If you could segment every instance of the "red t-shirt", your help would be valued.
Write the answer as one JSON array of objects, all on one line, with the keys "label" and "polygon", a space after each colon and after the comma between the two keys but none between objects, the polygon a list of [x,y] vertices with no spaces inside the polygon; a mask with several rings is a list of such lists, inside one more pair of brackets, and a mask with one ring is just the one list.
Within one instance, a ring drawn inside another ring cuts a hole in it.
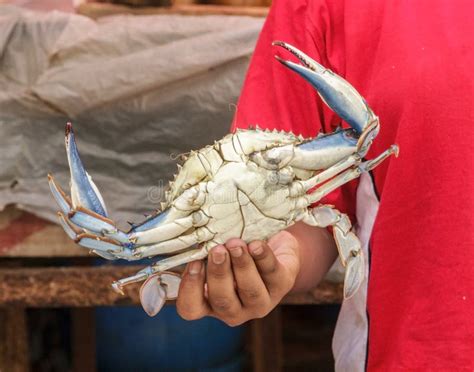
[{"label": "red t-shirt", "polygon": [[[369,235],[370,263],[365,334],[355,336],[368,338],[365,360],[353,368],[336,360],[337,369],[381,371],[401,370],[440,371],[474,370],[474,312],[473,139],[473,5],[471,1],[378,1],[337,0],[331,1],[275,0],[258,42],[239,102],[233,128],[253,125],[290,130],[308,136],[316,134],[321,127],[327,129],[338,124],[339,118],[329,110],[307,82],[275,61],[273,54],[278,53],[291,59],[288,55],[270,45],[274,39],[290,43],[349,81],[365,98],[380,120],[381,130],[366,158],[373,158],[394,143],[400,145],[400,156],[386,161],[372,172],[373,190],[378,198],[375,223]],[[366,207],[355,182],[333,196],[339,209],[355,216]]]}]

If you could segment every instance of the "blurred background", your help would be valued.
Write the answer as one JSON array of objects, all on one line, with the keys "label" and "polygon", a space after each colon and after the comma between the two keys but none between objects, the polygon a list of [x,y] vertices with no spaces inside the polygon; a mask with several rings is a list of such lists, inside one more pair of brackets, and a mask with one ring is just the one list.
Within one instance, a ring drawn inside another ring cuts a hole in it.
[{"label": "blurred background", "polygon": [[179,155],[213,142],[228,132],[247,67],[271,0],[215,0],[211,1],[127,0],[92,2],[77,0],[0,0],[0,371],[301,371],[331,371],[333,363],[330,347],[333,330],[341,297],[341,284],[325,282],[310,293],[290,296],[266,318],[253,321],[241,327],[231,328],[212,318],[189,323],[179,318],[172,303],[153,318],[149,318],[138,304],[138,287],[131,286],[123,297],[109,289],[112,281],[135,272],[149,262],[115,265],[90,255],[70,241],[56,222],[56,206],[49,193],[46,176],[50,171],[67,189],[68,171],[64,147],[64,126],[67,121],[73,122],[83,161],[103,194],[111,216],[125,229],[128,221],[138,221],[158,207],[164,191],[176,168],[176,159]]}]

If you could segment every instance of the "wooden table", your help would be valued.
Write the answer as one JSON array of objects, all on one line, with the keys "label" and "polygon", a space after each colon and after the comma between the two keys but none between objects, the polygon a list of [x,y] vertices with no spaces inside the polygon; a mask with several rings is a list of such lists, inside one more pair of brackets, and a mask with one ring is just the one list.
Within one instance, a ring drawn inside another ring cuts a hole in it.
[{"label": "wooden table", "polygon": [[181,1],[175,1],[174,5],[170,7],[133,7],[122,5],[103,3],[83,3],[77,8],[77,13],[95,19],[106,16],[125,14],[136,15],[178,14],[183,15],[229,15],[259,17],[266,17],[270,8],[263,6],[240,6],[218,5],[196,4],[186,4]]}]

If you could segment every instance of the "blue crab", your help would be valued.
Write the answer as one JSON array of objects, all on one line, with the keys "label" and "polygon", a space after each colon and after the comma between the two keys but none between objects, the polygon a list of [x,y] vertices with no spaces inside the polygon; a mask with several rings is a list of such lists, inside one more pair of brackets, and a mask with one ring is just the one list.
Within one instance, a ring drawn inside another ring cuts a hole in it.
[{"label": "blue crab", "polygon": [[79,244],[106,259],[138,260],[147,257],[170,255],[134,275],[114,282],[112,287],[119,292],[128,284],[145,280],[140,293],[141,302],[148,314],[155,315],[166,300],[177,297],[180,278],[166,270],[188,262],[206,258],[211,247],[238,236],[246,241],[265,239],[299,221],[313,226],[324,227],[331,226],[345,273],[344,297],[349,298],[356,292],[365,276],[364,261],[360,242],[353,231],[349,217],[329,205],[315,204],[335,189],[375,167],[392,154],[398,155],[398,147],[394,145],[372,160],[362,160],[379,130],[379,120],[356,90],[345,80],[291,45],[283,42],[274,42],[275,46],[284,48],[298,59],[298,63],[276,57],[281,63],[301,76],[315,88],[323,101],[351,127],[308,139],[287,132],[256,129],[239,130],[204,148],[190,153],[172,182],[160,210],[126,232],[119,229],[108,216],[103,198],[84,168],[80,159],[71,125],[66,126],[66,150],[71,173],[71,197],[67,196],[50,174],[49,182],[52,193],[60,208],[59,219],[66,233]]}]

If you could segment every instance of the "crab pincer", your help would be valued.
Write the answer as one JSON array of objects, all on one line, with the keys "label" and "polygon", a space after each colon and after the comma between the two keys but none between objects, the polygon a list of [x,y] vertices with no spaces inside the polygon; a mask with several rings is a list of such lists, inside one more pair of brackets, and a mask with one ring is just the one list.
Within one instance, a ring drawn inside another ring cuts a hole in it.
[{"label": "crab pincer", "polygon": [[65,140],[66,152],[70,168],[71,182],[71,196],[74,205],[83,207],[104,217],[107,217],[107,212],[103,198],[98,189],[84,168],[78,152],[73,129],[71,123],[66,123]]},{"label": "crab pincer", "polygon": [[275,56],[278,61],[301,76],[314,87],[324,102],[341,118],[350,125],[361,139],[359,142],[359,148],[368,147],[367,140],[367,136],[370,132],[370,142],[378,133],[379,122],[378,118],[367,104],[365,100],[351,84],[341,77],[322,65],[293,46],[281,41],[274,41],[273,45],[285,49],[297,58],[300,64]]}]

